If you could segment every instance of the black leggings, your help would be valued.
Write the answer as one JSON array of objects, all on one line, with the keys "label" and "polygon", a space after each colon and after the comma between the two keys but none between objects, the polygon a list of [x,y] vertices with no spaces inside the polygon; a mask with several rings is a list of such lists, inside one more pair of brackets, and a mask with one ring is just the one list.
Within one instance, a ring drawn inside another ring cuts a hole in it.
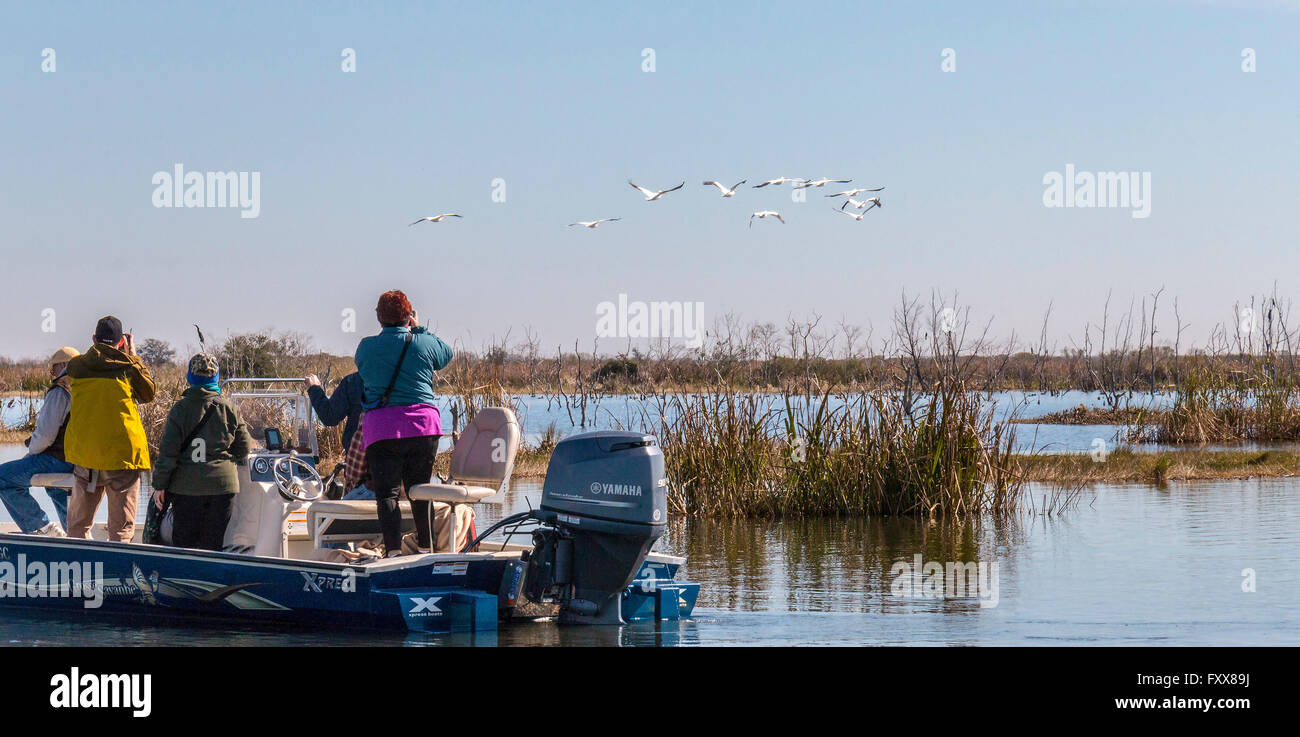
[{"label": "black leggings", "polygon": [[[438,441],[438,436],[422,436],[376,441],[366,448],[366,458],[377,505],[377,514],[387,552],[401,551],[402,519],[399,504],[403,486],[408,493],[414,485],[427,483],[431,480]],[[419,548],[430,548],[429,502],[412,500],[411,504]]]},{"label": "black leggings", "polygon": [[172,545],[179,547],[218,551],[222,549],[225,532],[230,520],[234,494],[202,495],[187,495],[168,492],[173,511]]}]

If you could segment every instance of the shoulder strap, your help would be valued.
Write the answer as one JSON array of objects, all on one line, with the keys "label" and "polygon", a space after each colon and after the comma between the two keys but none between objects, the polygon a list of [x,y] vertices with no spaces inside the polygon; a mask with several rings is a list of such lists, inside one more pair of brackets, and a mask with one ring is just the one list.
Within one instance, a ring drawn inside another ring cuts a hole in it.
[{"label": "shoulder strap", "polygon": [[197,436],[199,432],[215,411],[218,403],[215,399],[209,403],[206,410],[199,421],[180,444],[180,452],[184,453]]},{"label": "shoulder strap", "polygon": [[389,383],[378,402],[377,407],[383,407],[387,406],[392,390],[393,391],[406,355],[410,345],[413,340],[413,333],[408,332],[405,337],[404,343]]}]

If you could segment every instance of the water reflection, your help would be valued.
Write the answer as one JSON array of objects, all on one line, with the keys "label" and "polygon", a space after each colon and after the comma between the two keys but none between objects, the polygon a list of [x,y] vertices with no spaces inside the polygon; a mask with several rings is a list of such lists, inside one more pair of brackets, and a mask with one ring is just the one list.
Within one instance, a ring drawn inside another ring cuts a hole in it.
[{"label": "water reflection", "polygon": [[[498,633],[441,636],[349,631],[318,632],[100,622],[86,615],[64,620],[30,612],[0,612],[0,641],[15,644],[84,644],[309,645],[511,646],[848,645],[873,644],[967,645],[972,644],[1143,644],[1222,645],[1300,644],[1300,570],[1294,557],[1300,549],[1300,483],[1293,478],[1175,483],[1162,488],[1139,485],[1096,485],[1074,511],[1055,517],[1023,515],[940,524],[912,519],[672,520],[657,548],[688,557],[684,577],[703,584],[694,619],[677,623],[638,623],[624,627],[562,627],[552,621],[512,623]],[[974,561],[998,565],[998,605],[982,607],[976,598],[902,598],[891,594],[891,565],[919,556],[925,561]],[[541,487],[537,482],[520,482],[495,504],[481,507],[479,530],[506,514],[538,505]],[[1257,591],[1242,591],[1245,570],[1254,571]]]}]

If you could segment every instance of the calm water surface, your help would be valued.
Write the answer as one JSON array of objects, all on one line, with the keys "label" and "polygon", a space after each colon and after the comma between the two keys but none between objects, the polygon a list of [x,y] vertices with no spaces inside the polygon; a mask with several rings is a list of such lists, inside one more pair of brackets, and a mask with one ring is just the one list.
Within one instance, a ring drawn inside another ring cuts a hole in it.
[{"label": "calm water surface", "polygon": [[[658,417],[654,402],[632,395],[603,396],[587,405],[585,415],[581,407],[567,405],[558,397],[521,395],[517,397],[520,410],[519,416],[526,442],[535,442],[551,425],[561,435],[593,429],[635,427],[648,415]],[[1028,423],[1016,425],[1017,443],[1022,451],[1065,452],[1086,452],[1092,449],[1094,438],[1102,438],[1112,450],[1118,426],[1108,425],[1072,426]],[[1013,410],[1017,418],[1030,419],[1082,405],[1102,408],[1107,405],[1100,393],[1077,391],[1050,393],[1016,391],[991,394],[997,416],[1002,417]],[[0,400],[0,421],[11,426],[27,421],[27,399],[12,398]],[[1142,395],[1131,397],[1132,406],[1163,406],[1169,403],[1169,395]],[[449,414],[443,421],[450,423]]]},{"label": "calm water surface", "polygon": [[[685,577],[703,584],[698,606],[692,621],[611,628],[560,627],[551,622],[517,623],[490,635],[431,636],[358,632],[328,633],[132,625],[76,619],[52,620],[33,614],[0,613],[0,644],[315,645],[319,644],[496,645],[1213,645],[1300,644],[1300,480],[1270,479],[1172,484],[1163,489],[1137,485],[1094,487],[1074,510],[1056,517],[1024,515],[1011,521],[986,519],[963,525],[930,525],[910,520],[815,520],[779,522],[674,520],[658,549],[688,557]],[[919,554],[924,561],[980,561],[997,564],[997,606],[981,607],[977,599],[902,598],[891,594],[891,565]],[[482,507],[479,528],[540,498],[540,485],[522,482],[504,496],[504,503]],[[1243,569],[1255,570],[1256,592],[1242,592]],[[13,447],[0,449],[0,461],[16,455]]]}]

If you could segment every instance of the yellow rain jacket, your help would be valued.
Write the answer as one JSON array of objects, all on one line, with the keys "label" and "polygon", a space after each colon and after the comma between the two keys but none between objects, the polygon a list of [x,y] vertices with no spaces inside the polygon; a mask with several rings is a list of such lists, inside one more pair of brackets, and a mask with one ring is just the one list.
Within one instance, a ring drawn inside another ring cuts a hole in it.
[{"label": "yellow rain jacket", "polygon": [[85,468],[99,470],[148,470],[150,466],[149,449],[137,404],[153,401],[155,386],[147,368],[140,359],[104,344],[95,344],[85,353],[70,360],[67,367],[72,405],[65,440],[65,455],[67,462]]}]

